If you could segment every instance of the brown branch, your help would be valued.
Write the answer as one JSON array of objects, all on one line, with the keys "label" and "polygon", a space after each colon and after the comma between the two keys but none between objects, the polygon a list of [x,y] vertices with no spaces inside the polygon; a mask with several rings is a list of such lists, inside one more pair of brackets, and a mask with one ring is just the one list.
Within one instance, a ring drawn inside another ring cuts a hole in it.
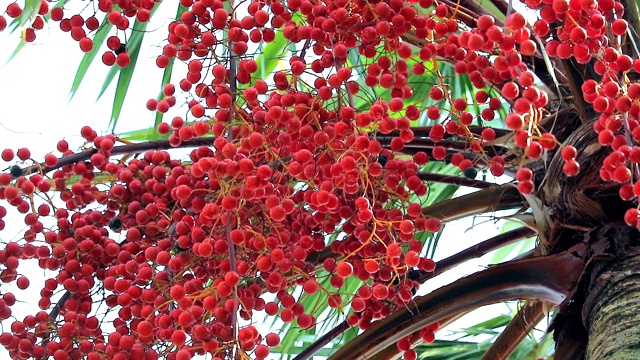
[{"label": "brown branch", "polygon": [[568,82],[568,87],[571,92],[573,100],[573,104],[577,110],[581,121],[584,123],[589,121],[594,117],[595,113],[591,105],[585,101],[582,95],[582,85],[586,79],[587,73],[590,69],[591,65],[578,64],[574,59],[562,60],[562,64],[565,71],[563,72],[567,78]]},{"label": "brown branch", "polygon": [[[114,147],[110,153],[112,155],[118,155],[139,153],[149,150],[164,150],[176,148],[184,148],[211,145],[216,137],[201,137],[185,141],[177,146],[171,146],[168,139],[148,141],[144,142],[123,145]],[[29,174],[38,172],[47,173],[65,166],[89,159],[94,154],[99,151],[94,148],[69,155],[60,157],[57,164],[53,166],[32,165],[21,170],[25,174]],[[420,127],[413,127],[412,129],[416,135],[427,135],[432,127],[428,126],[422,126]],[[377,135],[384,138],[385,143],[389,143],[392,137],[400,134],[395,132],[390,135]],[[486,127],[470,126],[469,130],[475,133],[479,133]],[[501,136],[510,132],[506,130],[495,128],[496,136]],[[465,149],[464,143],[460,142],[452,142],[451,145],[458,148]],[[448,143],[437,143],[437,145],[447,146]]]},{"label": "brown branch", "polygon": [[[496,137],[500,137],[509,134],[513,133],[513,131],[507,129],[499,128],[495,128],[491,127],[470,125],[468,128],[471,133],[476,134],[480,134],[486,129],[493,129],[496,134]],[[423,136],[428,136],[433,126],[416,126],[410,128],[416,137]],[[399,135],[399,131],[394,131],[387,135]],[[455,135],[445,134],[445,138],[456,137]],[[384,135],[386,134],[378,134],[380,135]]]},{"label": "brown branch", "polygon": [[419,277],[414,280],[423,283],[430,279],[435,277],[471,259],[478,258],[492,251],[502,247],[528,238],[536,234],[535,230],[526,227],[522,227],[517,229],[500,234],[475,245],[437,262],[434,272],[427,272],[421,271]]},{"label": "brown branch", "polygon": [[499,11],[506,15],[508,10],[508,4],[506,1],[500,0],[490,0],[492,4],[497,7]]},{"label": "brown branch", "polygon": [[334,339],[341,335],[349,329],[351,328],[345,320],[332,329],[306,348],[295,357],[294,356],[293,360],[305,360],[309,359],[317,352]]},{"label": "brown branch", "polygon": [[587,248],[586,244],[578,244],[567,251],[557,254],[510,262],[494,266],[456,281],[410,303],[403,309],[396,312],[379,321],[329,357],[329,360],[381,360],[378,354],[390,347],[395,347],[398,340],[413,333],[430,324],[466,311],[490,304],[521,299],[545,301],[555,305],[559,305],[570,299],[581,276],[586,263]]},{"label": "brown branch", "polygon": [[416,175],[422,180],[432,182],[444,183],[453,185],[471,187],[476,188],[485,189],[497,186],[493,183],[457,176],[440,174],[436,173],[420,172]]},{"label": "brown branch", "polygon": [[451,221],[469,216],[485,213],[516,208],[524,206],[524,202],[522,197],[516,187],[510,184],[499,186],[482,190],[445,201],[431,205],[423,209],[422,214],[426,216],[436,217],[445,222]]},{"label": "brown branch", "polygon": [[[149,150],[162,150],[176,148],[183,148],[201,146],[211,145],[216,137],[203,137],[185,141],[175,147],[170,145],[169,140],[157,140],[131,144],[114,147],[110,153],[112,155],[134,154]],[[26,174],[40,172],[44,174],[68,165],[74,164],[88,159],[99,150],[96,149],[90,149],[80,152],[58,158],[58,163],[54,166],[47,166],[33,165],[24,169],[22,173]]]},{"label": "brown branch", "polygon": [[[54,307],[49,313],[49,317],[53,322],[58,317],[60,310],[65,304],[67,300],[71,297],[71,293],[67,291],[63,294],[63,295],[58,301]],[[50,335],[49,333],[49,337],[43,339],[43,340],[41,344],[42,347],[46,348],[47,344],[51,341]],[[47,355],[45,359],[49,359],[49,355],[48,357]]]},{"label": "brown branch", "polygon": [[[432,150],[437,146],[442,146],[448,151],[452,151],[456,153],[461,153],[466,152],[470,154],[473,154],[467,141],[441,140],[437,142],[424,138],[416,138],[407,143],[405,143],[403,148],[399,153],[410,154],[414,154],[420,151],[427,153],[431,157]],[[486,156],[491,157],[504,154],[508,151],[506,148],[491,146],[485,146],[483,150]],[[378,137],[377,139],[383,147],[388,148],[394,137],[388,136],[384,137]]]},{"label": "brown branch", "polygon": [[[443,140],[436,142],[428,138],[418,137],[407,143],[405,143],[405,147],[412,145],[418,145],[422,147],[428,148],[432,148],[436,146],[442,146],[448,149],[463,150],[467,150],[469,147],[466,141]],[[396,136],[382,135],[384,136],[377,136],[376,139],[384,146],[390,144],[392,140],[396,138]]]}]

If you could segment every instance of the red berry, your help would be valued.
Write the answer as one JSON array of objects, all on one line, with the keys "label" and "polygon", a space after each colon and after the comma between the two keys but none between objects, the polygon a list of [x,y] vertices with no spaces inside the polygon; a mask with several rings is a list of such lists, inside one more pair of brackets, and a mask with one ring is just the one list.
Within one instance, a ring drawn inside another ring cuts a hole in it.
[{"label": "red berry", "polygon": [[400,232],[404,233],[405,234],[409,234],[413,233],[414,229],[414,225],[412,221],[408,220],[402,220],[404,221],[400,222],[399,228]]},{"label": "red berry", "polygon": [[16,18],[19,17],[22,13],[22,9],[18,4],[14,2],[7,6],[6,12],[8,16],[12,18]]},{"label": "red berry", "polygon": [[31,154],[30,155],[30,150],[26,148],[21,148],[17,151],[17,155],[19,159],[24,161],[30,158]]},{"label": "red berry", "polygon": [[18,288],[23,290],[28,288],[28,287],[30,283],[29,279],[23,276],[22,276],[17,279],[17,284]]},{"label": "red berry", "polygon": [[508,128],[512,130],[518,130],[522,129],[524,125],[524,121],[521,115],[520,114],[510,113],[512,114],[508,114],[505,120],[505,123]]},{"label": "red berry", "polygon": [[536,159],[540,157],[543,149],[541,145],[538,141],[531,141],[529,145],[526,149],[526,156],[532,159]]},{"label": "red berry", "polygon": [[568,145],[564,147],[563,148],[561,152],[561,156],[563,160],[568,161],[573,160],[577,158],[577,150],[574,146]]},{"label": "red berry", "polygon": [[417,354],[416,350],[412,349],[409,349],[404,352],[404,359],[407,360],[416,360],[417,358]]},{"label": "red berry", "polygon": [[336,272],[340,277],[345,278],[349,277],[353,272],[353,266],[348,262],[342,262],[338,264],[336,268]]},{"label": "red berry", "polygon": [[386,285],[382,284],[377,284],[373,287],[372,292],[372,294],[374,298],[379,299],[379,300],[386,299],[389,294],[389,290]]},{"label": "red berry", "polygon": [[183,346],[186,341],[187,338],[185,332],[181,330],[174,330],[174,331],[171,336],[171,340],[175,345],[179,347]]},{"label": "red berry", "polygon": [[268,333],[265,338],[267,345],[271,347],[275,347],[279,345],[280,343],[280,338],[278,334],[272,333]]},{"label": "red berry", "polygon": [[276,206],[270,209],[269,210],[269,214],[271,218],[272,219],[277,222],[280,222],[284,220],[286,216],[286,212],[284,208],[281,206]]},{"label": "red berry", "polygon": [[440,219],[433,217],[431,217],[426,219],[426,230],[432,232],[436,232],[440,231],[442,225]]},{"label": "red berry", "polygon": [[15,155],[13,150],[9,149],[4,149],[1,154],[2,161],[3,160],[7,162],[12,161]]},{"label": "red berry", "polygon": [[516,173],[516,180],[521,181],[523,181],[532,180],[533,176],[533,173],[531,169],[527,168],[520,168]]},{"label": "red berry", "polygon": [[420,261],[420,259],[419,255],[416,251],[410,250],[412,251],[408,251],[405,255],[405,262],[407,266],[414,267],[418,265]]},{"label": "red berry", "polygon": [[611,28],[612,32],[616,35],[623,35],[627,32],[628,25],[627,21],[623,19],[616,19],[618,20],[614,20],[611,24]]},{"label": "red berry", "polygon": [[116,60],[116,56],[112,51],[108,51],[104,53],[103,52],[102,59],[103,63],[108,66],[111,66],[115,64]]},{"label": "red berry", "polygon": [[170,292],[171,298],[175,300],[179,300],[183,298],[185,295],[185,291],[183,286],[181,285],[175,285],[171,287]]},{"label": "red berry", "polygon": [[530,180],[526,180],[524,181],[519,181],[518,185],[518,189],[521,193],[526,194],[531,194],[533,191],[534,187],[534,183]]},{"label": "red berry", "polygon": [[398,257],[402,254],[402,250],[400,246],[396,243],[392,243],[387,246],[386,253],[389,256],[394,257]]},{"label": "red berry", "polygon": [[119,67],[124,68],[128,66],[129,65],[131,60],[129,55],[126,53],[120,53],[118,56],[117,54],[116,63]]},{"label": "red berry", "polygon": [[518,97],[519,93],[519,89],[518,85],[514,82],[508,82],[503,85],[502,90],[502,94],[505,98],[510,99],[514,99]]},{"label": "red berry", "polygon": [[619,183],[628,183],[631,178],[631,170],[625,165],[624,165],[617,166],[612,175],[613,176],[613,180]]},{"label": "red berry", "polygon": [[581,27],[578,26],[573,28],[570,32],[569,36],[571,40],[575,43],[581,43],[585,41],[587,37],[587,33],[585,29]]},{"label": "red berry", "polygon": [[543,134],[542,134],[540,139],[539,142],[542,147],[546,150],[554,150],[557,145],[557,141],[555,137],[552,133],[545,133]]},{"label": "red berry", "polygon": [[636,226],[638,223],[639,212],[638,209],[634,208],[629,208],[625,213],[624,217],[624,221],[630,226]]},{"label": "red berry", "polygon": [[563,169],[564,173],[568,176],[577,176],[580,170],[580,166],[578,162],[574,160],[571,160],[564,163]]},{"label": "red berry", "polygon": [[493,16],[489,15],[481,15],[477,20],[477,26],[479,30],[481,30],[485,31],[495,24],[495,21]]}]

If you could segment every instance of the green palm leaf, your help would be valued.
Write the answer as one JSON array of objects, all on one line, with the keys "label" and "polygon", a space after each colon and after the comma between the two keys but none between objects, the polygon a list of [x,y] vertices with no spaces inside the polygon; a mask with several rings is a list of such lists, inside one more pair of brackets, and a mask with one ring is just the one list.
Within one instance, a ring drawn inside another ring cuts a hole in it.
[{"label": "green palm leaf", "polygon": [[[130,39],[127,44],[128,50],[131,60],[130,64],[126,68],[120,69],[118,81],[114,98],[109,126],[113,130],[117,124],[124,102],[127,93],[134,73],[142,43],[148,23],[147,21],[143,23],[136,20],[134,24]],[[151,17],[157,10],[162,2],[155,3],[155,4],[151,12]],[[107,80],[111,82],[112,77]],[[102,91],[100,95],[98,98],[102,95]],[[105,88],[103,84],[103,89]]]},{"label": "green palm leaf", "polygon": [[[415,347],[420,359],[439,360],[448,360],[452,359],[467,360],[481,359],[483,355],[500,333],[502,329],[510,322],[511,316],[504,314],[468,327],[457,330],[451,332],[449,336],[453,340],[437,340],[430,344],[422,343]],[[516,360],[535,360],[553,353],[553,340],[551,334],[545,334],[538,340],[532,337],[527,337],[516,349],[509,359]],[[446,329],[443,333],[447,333]],[[480,336],[483,336],[480,341]]]},{"label": "green palm leaf", "polygon": [[31,24],[37,15],[41,5],[41,0],[25,0],[25,4],[21,14],[12,21],[9,25],[11,34],[17,30],[22,29],[28,24]]},{"label": "green palm leaf", "polygon": [[[72,84],[69,96],[69,101],[73,98],[78,90],[90,66],[100,51],[102,45],[112,29],[113,25],[109,23],[105,16],[99,29],[93,39],[94,45],[91,51],[84,54],[83,58],[80,63]],[[110,72],[115,71],[113,67]]]}]

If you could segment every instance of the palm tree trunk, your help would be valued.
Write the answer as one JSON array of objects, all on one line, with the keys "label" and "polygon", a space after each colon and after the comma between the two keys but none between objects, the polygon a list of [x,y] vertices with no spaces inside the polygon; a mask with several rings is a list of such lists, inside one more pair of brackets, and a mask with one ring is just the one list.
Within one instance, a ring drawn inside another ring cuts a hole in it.
[{"label": "palm tree trunk", "polygon": [[588,334],[588,342],[586,353],[586,360],[623,360],[640,359],[640,253],[612,263],[603,270],[590,290],[590,296],[593,300],[591,307],[587,302],[585,310],[590,309],[586,318]]}]

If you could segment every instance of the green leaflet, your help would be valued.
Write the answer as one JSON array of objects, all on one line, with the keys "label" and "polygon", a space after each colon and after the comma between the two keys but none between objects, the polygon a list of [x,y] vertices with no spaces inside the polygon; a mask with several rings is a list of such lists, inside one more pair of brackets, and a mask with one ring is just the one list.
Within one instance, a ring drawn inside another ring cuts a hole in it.
[{"label": "green leaflet", "polygon": [[[174,64],[175,60],[175,57],[169,60],[168,66],[164,69],[163,76],[161,83],[160,91],[157,100],[161,100],[164,96],[162,90],[165,85],[170,83]],[[165,113],[156,112],[154,123],[155,127],[154,128],[162,122]]]},{"label": "green leaflet", "polygon": [[12,60],[20,51],[25,45],[26,43],[23,37],[21,37],[21,39],[19,43],[14,50],[5,63],[5,64]]},{"label": "green leaflet", "polygon": [[156,125],[148,128],[144,129],[135,130],[119,134],[119,137],[131,141],[149,141],[166,139],[170,136],[164,135],[159,134],[156,130]]},{"label": "green leaflet", "polygon": [[69,102],[74,97],[82,82],[90,66],[93,62],[113,26],[113,25],[109,23],[105,17],[103,20],[101,25],[94,37],[94,45],[91,51],[84,54],[83,58],[80,63],[72,84],[69,96]]},{"label": "green leaflet", "polygon": [[129,48],[128,52],[131,60],[130,65],[120,70],[112,107],[112,112],[109,124],[108,126],[113,130],[117,124],[127,92],[135,69],[140,49],[139,47]]},{"label": "green leaflet", "polygon": [[[504,327],[510,322],[512,316],[503,314],[490,319],[460,330],[453,333],[454,339],[456,333],[462,335],[455,340],[437,340],[431,344],[427,344],[421,343],[415,347],[420,359],[439,360],[479,360]],[[552,354],[554,344],[551,336],[546,333],[539,342],[534,338],[530,337],[525,338],[509,358],[513,360],[533,360]],[[485,335],[484,340],[488,334],[490,339],[480,341],[474,341],[472,336],[476,335]],[[461,339],[472,337],[472,339],[466,340]]]},{"label": "green leaflet", "polygon": [[25,0],[25,5],[22,11],[22,13],[9,24],[8,27],[11,28],[10,33],[12,33],[19,29],[22,30],[24,29],[25,25],[31,25],[34,20],[38,14],[41,4],[41,0]]},{"label": "green leaflet", "polygon": [[[540,340],[539,342],[535,342],[531,341],[533,343],[530,350],[520,359],[524,360],[536,360],[540,358],[548,356],[553,353],[553,351],[555,344],[552,334],[546,333]],[[529,338],[525,339],[525,343],[528,343],[527,340],[532,340]]]},{"label": "green leaflet", "polygon": [[258,64],[258,70],[252,75],[252,79],[264,79],[273,72],[281,58],[288,42],[284,36],[282,30],[278,29],[275,37],[273,41],[269,43],[264,47],[264,52],[255,60]]},{"label": "green leaflet", "polygon": [[110,69],[104,82],[96,99],[96,101],[100,99],[106,90],[117,73],[119,73],[120,69],[119,67],[114,65]]},{"label": "green leaflet", "polygon": [[[124,102],[135,68],[142,43],[148,23],[142,23],[136,20],[133,27],[127,46],[131,61],[129,66],[120,70],[112,107],[112,112],[109,126],[112,132],[114,130],[120,115]],[[162,2],[160,2],[155,4],[154,8],[151,11],[151,17],[156,12]],[[112,78],[107,80],[110,82]]]},{"label": "green leaflet", "polygon": [[[281,344],[277,347],[272,349],[272,353],[281,354],[283,359],[289,359],[300,352],[315,341],[323,334],[327,332],[339,324],[346,318],[347,312],[350,309],[348,304],[343,303],[344,314],[338,309],[330,309],[327,303],[327,294],[321,290],[312,295],[305,295],[300,302],[304,307],[306,311],[313,311],[316,315],[318,320],[324,320],[320,322],[313,328],[308,330],[300,330],[295,323],[284,324],[279,333],[282,337]],[[332,350],[349,341],[357,335],[357,331],[353,329],[349,329],[331,343],[330,348],[323,349],[316,354],[318,356],[327,356],[331,354]],[[355,293],[364,283],[354,276],[346,278],[343,286],[340,290],[341,293]],[[321,285],[330,290],[333,289],[329,282],[329,274],[323,269],[318,272],[318,279],[325,278],[325,281],[318,281]],[[273,325],[276,321],[274,318]]]},{"label": "green leaflet", "polygon": [[[265,80],[276,68],[282,57],[285,56],[285,52],[287,49],[288,41],[284,36],[281,28],[275,29],[275,37],[273,41],[263,46],[263,42],[259,44],[258,53],[261,49],[263,51],[255,59],[258,66],[256,73],[251,74],[251,82],[248,84],[238,84],[238,90],[243,90],[252,85],[258,80]],[[242,96],[238,96],[238,101],[240,105],[244,103]]]},{"label": "green leaflet", "polygon": [[[33,21],[38,14],[38,10],[40,10],[40,1],[36,0],[26,0],[24,9],[22,10],[22,14],[16,18],[7,26],[11,28],[10,32],[12,33],[19,29],[21,29],[28,23],[34,22]],[[20,41],[7,60],[5,64],[12,60],[24,47],[26,45],[26,41],[24,41],[24,36],[20,36]],[[62,6],[63,2],[59,2],[55,7]],[[49,14],[44,16],[45,20],[49,19]]]},{"label": "green leaflet", "polygon": [[477,3],[486,11],[492,15],[497,19],[505,23],[506,19],[506,18],[505,14],[500,11],[491,1],[487,0],[473,0]]},{"label": "green leaflet", "polygon": [[[175,56],[169,60],[169,64],[164,70],[162,80],[160,87],[159,96],[158,94],[157,100],[162,100],[163,96],[162,90],[165,85],[170,83],[174,64],[175,60]],[[155,115],[154,125],[155,125],[153,132],[149,134],[151,136],[158,135],[155,129],[163,120],[164,114],[157,111]],[[188,9],[179,4],[175,19],[179,19],[183,13]]]}]

